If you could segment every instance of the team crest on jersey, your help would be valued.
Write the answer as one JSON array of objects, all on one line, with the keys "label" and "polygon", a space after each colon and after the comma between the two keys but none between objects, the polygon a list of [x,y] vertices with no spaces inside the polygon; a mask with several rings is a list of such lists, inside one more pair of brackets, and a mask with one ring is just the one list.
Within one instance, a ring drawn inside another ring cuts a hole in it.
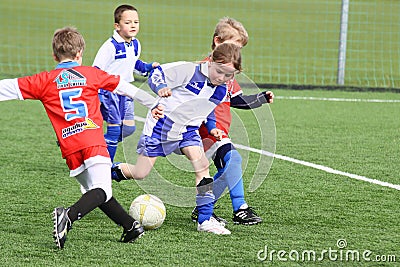
[{"label": "team crest on jersey", "polygon": [[53,81],[57,83],[57,88],[60,89],[75,87],[80,86],[86,86],[86,79],[83,75],[76,71],[72,69],[65,69],[56,77],[57,78]]},{"label": "team crest on jersey", "polygon": [[89,118],[86,118],[85,121],[81,122],[78,122],[73,125],[62,129],[62,138],[64,139],[68,137],[82,132],[85,130],[91,129],[95,129],[99,128],[99,126]]},{"label": "team crest on jersey", "polygon": [[204,86],[205,82],[192,82],[188,83],[185,87],[187,89],[196,94],[200,94],[199,93]]}]

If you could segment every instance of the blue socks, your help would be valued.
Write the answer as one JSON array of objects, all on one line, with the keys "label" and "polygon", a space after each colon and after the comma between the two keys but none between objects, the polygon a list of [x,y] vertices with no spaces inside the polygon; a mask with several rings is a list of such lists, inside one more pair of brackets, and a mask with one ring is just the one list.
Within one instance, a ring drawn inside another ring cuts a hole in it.
[{"label": "blue socks", "polygon": [[111,161],[113,162],[118,147],[118,143],[122,141],[122,139],[131,135],[135,132],[136,128],[136,126],[118,125],[116,126],[107,126],[107,130],[105,134],[104,135],[107,146],[108,151],[110,155]]},{"label": "blue socks", "polygon": [[119,140],[121,133],[121,128],[118,124],[118,126],[107,126],[107,130],[104,136],[107,146],[108,151],[112,162],[114,161],[114,159],[118,145]]},{"label": "blue socks", "polygon": [[198,211],[198,223],[201,224],[205,221],[209,220],[212,216],[215,198],[215,197],[212,190],[213,186],[213,178],[210,178],[204,177],[197,186],[196,204]]},{"label": "blue socks", "polygon": [[233,211],[237,211],[241,205],[246,203],[244,199],[244,188],[242,176],[242,168],[241,166],[242,162],[242,158],[237,150],[234,149],[227,152],[223,159],[225,164],[223,168],[218,168],[218,172],[214,177],[214,186],[213,190],[215,195],[216,200],[221,196],[224,191],[226,187],[228,187],[232,203]]}]

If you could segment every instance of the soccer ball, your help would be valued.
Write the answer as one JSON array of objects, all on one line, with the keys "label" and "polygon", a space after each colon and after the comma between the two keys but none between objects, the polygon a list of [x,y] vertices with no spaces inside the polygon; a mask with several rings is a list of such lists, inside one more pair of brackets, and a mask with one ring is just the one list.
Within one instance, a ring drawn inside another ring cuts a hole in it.
[{"label": "soccer ball", "polygon": [[145,230],[150,230],[159,228],[163,223],[165,219],[166,215],[166,209],[162,201],[157,197],[153,195],[149,194],[141,195],[134,199],[130,206],[129,213],[133,218],[141,223]]}]

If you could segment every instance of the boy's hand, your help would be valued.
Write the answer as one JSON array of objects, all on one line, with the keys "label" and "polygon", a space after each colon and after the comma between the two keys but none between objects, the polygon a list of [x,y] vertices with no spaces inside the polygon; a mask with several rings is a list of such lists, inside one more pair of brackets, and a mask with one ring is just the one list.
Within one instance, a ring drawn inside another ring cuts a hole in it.
[{"label": "boy's hand", "polygon": [[170,88],[166,87],[163,88],[158,91],[158,96],[163,97],[168,97],[172,95],[172,90]]},{"label": "boy's hand", "polygon": [[164,117],[164,107],[161,105],[159,105],[157,106],[151,110],[152,116],[157,120]]},{"label": "boy's hand", "polygon": [[272,91],[267,91],[263,92],[263,94],[268,104],[269,103],[273,103],[274,95]]},{"label": "boy's hand", "polygon": [[160,63],[156,62],[152,62],[152,67],[153,69],[158,67],[159,65],[160,67]]},{"label": "boy's hand", "polygon": [[211,135],[215,137],[217,141],[223,140],[222,139],[222,138],[224,131],[220,129],[216,128],[215,128],[211,130],[210,133]]}]

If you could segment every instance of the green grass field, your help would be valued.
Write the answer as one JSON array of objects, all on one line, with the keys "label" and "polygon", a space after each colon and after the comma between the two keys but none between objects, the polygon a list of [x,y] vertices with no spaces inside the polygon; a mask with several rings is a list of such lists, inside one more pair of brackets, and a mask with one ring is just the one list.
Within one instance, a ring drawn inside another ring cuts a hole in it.
[{"label": "green grass field", "polygon": [[[398,203],[399,190],[331,173],[280,159],[275,159],[266,179],[255,192],[246,192],[247,201],[257,210],[264,220],[264,224],[248,227],[229,224],[232,236],[219,236],[197,232],[194,224],[190,220],[191,208],[167,205],[167,217],[161,229],[147,232],[144,237],[132,244],[124,244],[117,242],[122,231],[97,210],[75,223],[69,234],[65,249],[59,252],[53,243],[51,213],[55,206],[72,204],[80,195],[78,184],[68,176],[68,170],[55,143],[55,135],[40,103],[32,101],[1,102],[2,126],[0,133],[3,148],[0,154],[2,183],[0,198],[0,259],[3,266],[190,266],[253,266],[272,263],[263,251],[295,251],[300,253],[311,250],[320,253],[324,250],[337,250],[337,260],[325,254],[325,261],[312,260],[294,261],[289,258],[289,254],[283,255],[289,262],[280,261],[276,253],[272,254],[274,266],[395,266],[393,262],[365,262],[361,253],[370,249],[369,259],[374,259],[377,255],[386,257],[386,261],[400,260],[398,217],[400,211]],[[399,103],[384,103],[302,100],[287,99],[291,96],[357,99],[380,99],[400,101],[400,95],[389,93],[355,93],[335,91],[304,91],[274,90],[277,98],[271,109],[276,123],[276,154],[318,164],[348,173],[375,179],[395,185],[400,184],[398,150],[400,139],[398,132],[400,122],[395,117]],[[127,209],[135,197],[143,192],[134,181],[113,184],[114,194]],[[170,173],[170,179],[192,184],[193,174],[182,175],[160,160],[156,165],[160,172]],[[231,219],[230,197],[224,196],[219,202],[218,215]],[[340,261],[339,252],[345,252],[360,252],[360,261],[346,261],[344,255]],[[244,176],[246,187],[252,176],[251,159]],[[339,249],[336,243],[342,239],[347,241],[347,247]],[[117,156],[119,160],[124,160],[123,149],[119,149]],[[245,129],[250,132],[258,129]]]}]

